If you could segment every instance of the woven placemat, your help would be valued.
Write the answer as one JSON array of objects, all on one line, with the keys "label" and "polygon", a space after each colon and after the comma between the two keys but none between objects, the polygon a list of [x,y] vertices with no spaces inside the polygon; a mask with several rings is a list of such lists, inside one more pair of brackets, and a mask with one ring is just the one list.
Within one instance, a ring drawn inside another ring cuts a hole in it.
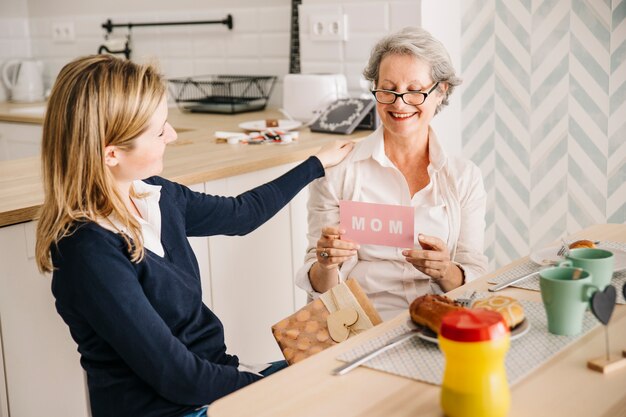
[{"label": "woven placemat", "polygon": [[[512,341],[505,363],[508,381],[510,385],[514,385],[534,370],[598,325],[599,323],[590,312],[585,312],[582,334],[575,336],[559,336],[550,334],[547,329],[547,319],[542,302],[520,301],[525,309],[526,317],[531,326],[527,333]],[[364,366],[404,377],[441,386],[445,364],[444,357],[437,344],[414,337],[400,345],[387,351],[367,362]],[[383,345],[392,338],[408,331],[410,328],[408,323],[389,332],[337,357],[341,361],[351,361]]]},{"label": "woven placemat", "polygon": [[[543,268],[532,261],[528,260],[507,271],[502,274],[489,279],[489,283],[495,284],[499,284],[513,278],[529,274],[538,271]],[[611,283],[617,290],[617,304],[626,304],[626,301],[621,290],[626,283],[626,270],[614,273]],[[537,274],[510,286],[520,288],[537,291],[540,291],[539,280],[539,275]],[[626,252],[626,244],[618,242],[602,241],[602,248],[620,250]]]}]

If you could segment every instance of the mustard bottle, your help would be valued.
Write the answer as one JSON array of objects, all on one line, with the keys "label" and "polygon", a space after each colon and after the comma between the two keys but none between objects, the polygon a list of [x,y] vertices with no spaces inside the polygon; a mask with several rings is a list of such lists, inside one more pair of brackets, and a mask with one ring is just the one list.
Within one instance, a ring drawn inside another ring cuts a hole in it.
[{"label": "mustard bottle", "polygon": [[439,345],[445,356],[445,370],[441,393],[441,405],[447,417],[502,417],[507,415],[510,407],[510,393],[505,373],[504,359],[509,347],[509,330],[500,314],[496,312],[479,309],[468,309],[449,313],[443,317],[439,341]]}]

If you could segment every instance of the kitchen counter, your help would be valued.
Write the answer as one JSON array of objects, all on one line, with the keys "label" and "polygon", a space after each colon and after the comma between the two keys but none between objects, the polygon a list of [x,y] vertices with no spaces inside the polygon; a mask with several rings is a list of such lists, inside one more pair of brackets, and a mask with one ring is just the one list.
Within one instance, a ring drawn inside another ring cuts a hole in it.
[{"label": "kitchen counter", "polygon": [[0,102],[0,121],[21,123],[40,124],[43,122],[43,113],[45,109],[46,102],[40,102],[25,104],[21,104],[6,102]]},{"label": "kitchen counter", "polygon": [[[325,144],[336,139],[359,139],[368,135],[371,131],[357,131],[349,136],[313,133],[307,128],[301,128],[298,140],[290,144],[232,145],[215,142],[214,131],[243,131],[237,125],[245,121],[282,118],[277,110],[269,110],[231,115],[185,113],[175,108],[170,108],[168,120],[178,132],[178,140],[169,145],[165,155],[163,177],[186,185],[190,185],[246,173],[304,160]],[[35,219],[44,198],[38,157],[0,162],[0,227],[28,221]],[[24,105],[0,103],[0,122],[11,122],[41,124],[43,120],[43,103]]]}]

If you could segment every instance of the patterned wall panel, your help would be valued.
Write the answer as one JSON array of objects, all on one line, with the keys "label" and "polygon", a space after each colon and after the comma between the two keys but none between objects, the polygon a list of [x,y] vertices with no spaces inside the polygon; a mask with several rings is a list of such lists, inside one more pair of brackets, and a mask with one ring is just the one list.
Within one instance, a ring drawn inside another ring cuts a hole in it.
[{"label": "patterned wall panel", "polygon": [[464,86],[461,99],[463,111],[462,126],[463,135],[462,142],[464,153],[480,167],[488,197],[486,217],[485,254],[492,260],[495,255],[495,238],[496,234],[495,221],[495,89],[494,66],[494,28],[495,0],[475,0],[470,2],[461,2],[465,7],[462,18],[461,43]]},{"label": "patterned wall panel", "polygon": [[595,223],[626,221],[626,0],[493,0],[487,1],[463,2],[462,37],[463,46],[462,69],[465,85],[462,101],[463,137],[464,152],[482,169],[488,193],[486,248],[493,269],[527,254],[534,248]]},{"label": "patterned wall panel", "polygon": [[[531,121],[530,142],[530,234],[529,247],[538,246],[553,240],[562,235],[567,226],[567,166],[569,62],[569,29],[570,13],[569,2],[560,0],[533,2],[531,33],[531,79],[530,88],[531,96],[530,117]],[[519,255],[526,255],[528,251]]]},{"label": "patterned wall panel", "polygon": [[511,258],[516,258],[528,252],[530,217],[530,141],[531,91],[530,87],[531,69],[531,24],[530,1],[496,1],[495,26],[495,41],[496,135],[496,246],[495,261],[497,265],[508,263]]},{"label": "patterned wall panel", "polygon": [[607,209],[607,218],[610,223],[626,223],[626,0],[612,1],[611,22],[610,56],[609,103],[608,154]]},{"label": "patterned wall panel", "polygon": [[606,222],[607,185],[608,135],[610,49],[610,3],[601,1],[573,0],[570,24],[570,73],[568,160],[568,230],[576,230],[588,224]]}]

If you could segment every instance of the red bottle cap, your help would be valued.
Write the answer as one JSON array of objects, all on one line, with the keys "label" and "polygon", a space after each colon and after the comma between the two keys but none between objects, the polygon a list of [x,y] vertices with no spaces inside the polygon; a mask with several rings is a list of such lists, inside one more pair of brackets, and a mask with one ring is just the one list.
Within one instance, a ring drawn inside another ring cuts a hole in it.
[{"label": "red bottle cap", "polygon": [[442,319],[441,332],[441,336],[453,341],[466,342],[475,342],[499,339],[509,333],[509,329],[500,313],[483,309],[465,309],[451,312],[446,314]]}]

